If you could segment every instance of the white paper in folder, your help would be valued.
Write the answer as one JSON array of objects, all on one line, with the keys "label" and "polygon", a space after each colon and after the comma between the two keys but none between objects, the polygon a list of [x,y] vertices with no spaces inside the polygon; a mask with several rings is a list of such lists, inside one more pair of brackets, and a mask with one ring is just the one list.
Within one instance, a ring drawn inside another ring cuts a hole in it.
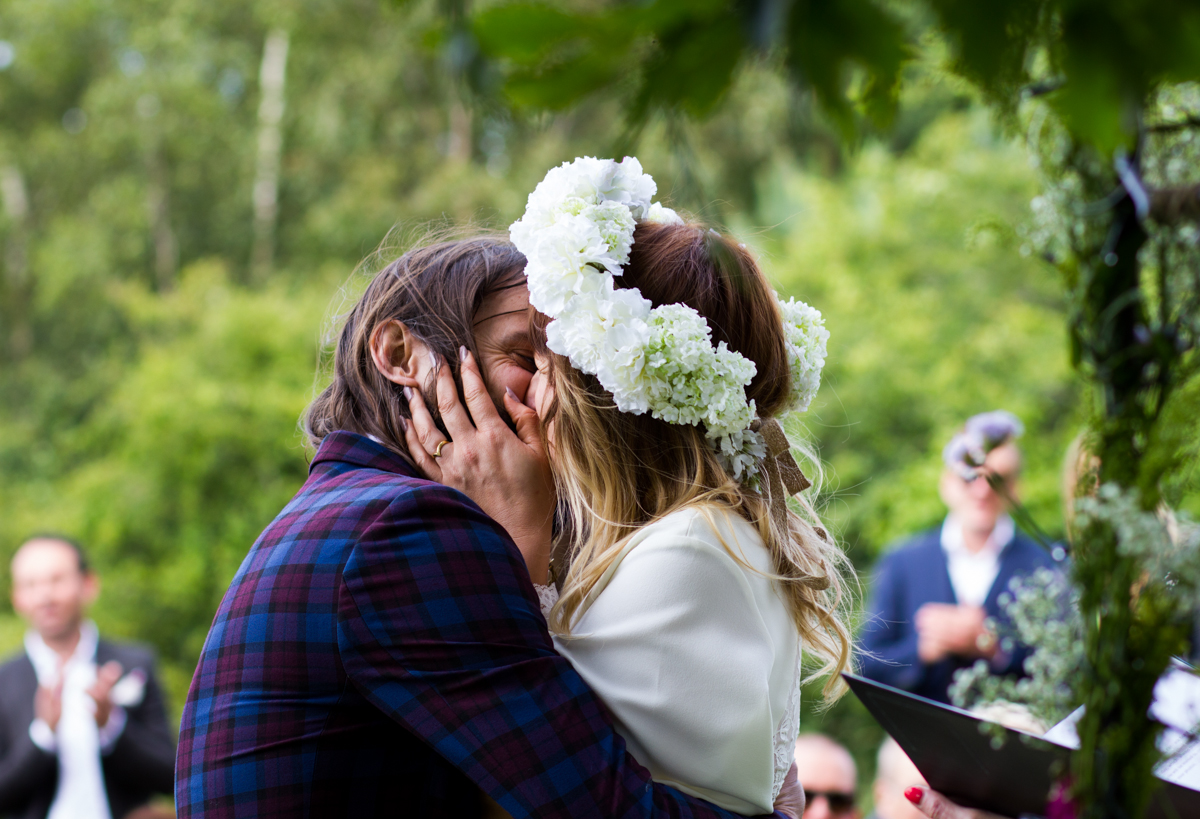
[{"label": "white paper in folder", "polygon": [[[1192,668],[1181,662],[1177,662],[1158,680],[1149,714],[1166,727],[1159,740],[1159,747],[1166,757],[1156,768],[1156,774],[1162,779],[1196,790],[1200,790],[1200,737],[1196,731],[1200,726],[1200,678]],[[1079,745],[1075,726],[1084,712],[1082,706],[1048,731],[1043,738],[1050,742],[1076,749]]]}]

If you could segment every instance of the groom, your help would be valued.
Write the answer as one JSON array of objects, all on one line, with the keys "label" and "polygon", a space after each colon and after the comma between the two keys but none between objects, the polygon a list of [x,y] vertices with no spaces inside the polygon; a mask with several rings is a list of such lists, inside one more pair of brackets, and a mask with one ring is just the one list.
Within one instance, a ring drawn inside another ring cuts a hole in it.
[{"label": "groom", "polygon": [[551,643],[526,566],[510,534],[461,493],[420,478],[405,453],[403,391],[427,386],[431,371],[465,345],[478,361],[497,405],[507,390],[523,397],[532,373],[522,255],[490,238],[446,243],[410,252],[379,274],[349,316],[339,341],[333,383],[310,407],[305,426],[319,444],[306,484],[255,543],[225,595],[205,644],[183,714],[176,773],[176,805],[179,817],[482,817],[487,795],[515,817],[724,817],[732,814],[655,782],[627,752],[608,711]]}]

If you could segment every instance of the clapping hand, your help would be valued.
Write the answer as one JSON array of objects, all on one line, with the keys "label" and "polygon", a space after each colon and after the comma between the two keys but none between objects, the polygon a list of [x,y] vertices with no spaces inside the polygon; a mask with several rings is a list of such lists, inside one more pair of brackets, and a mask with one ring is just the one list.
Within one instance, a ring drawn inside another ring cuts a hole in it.
[{"label": "clapping hand", "polygon": [[986,626],[987,614],[983,607],[937,603],[927,603],[917,610],[914,622],[918,637],[918,655],[924,663],[935,663],[949,655],[953,655],[971,658],[978,657],[990,658],[995,652],[995,639]]},{"label": "clapping hand", "polygon": [[119,662],[111,661],[98,668],[96,680],[86,693],[96,702],[95,719],[97,726],[102,728],[107,724],[112,712],[114,705],[111,698],[111,692],[113,687],[121,677],[124,669]]},{"label": "clapping hand", "polygon": [[50,728],[51,732],[55,732],[62,713],[62,680],[60,675],[59,682],[53,689],[39,686],[35,694],[34,710],[36,718],[41,720]]}]

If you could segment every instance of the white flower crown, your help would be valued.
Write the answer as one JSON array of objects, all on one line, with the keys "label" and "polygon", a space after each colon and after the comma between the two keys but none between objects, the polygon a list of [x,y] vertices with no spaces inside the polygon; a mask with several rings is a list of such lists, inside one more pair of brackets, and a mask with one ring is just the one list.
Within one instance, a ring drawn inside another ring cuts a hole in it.
[{"label": "white flower crown", "polygon": [[[619,161],[583,157],[550,170],[529,197],[525,214],[509,228],[513,243],[527,258],[526,274],[532,306],[552,319],[546,328],[548,349],[567,357],[573,366],[596,377],[622,412],[651,415],[672,424],[705,424],[706,435],[725,467],[737,480],[753,480],[767,451],[762,436],[750,428],[758,418],[754,401],[746,399],[745,388],[756,374],[756,364],[721,342],[714,347],[705,317],[683,303],[654,306],[635,288],[616,289],[613,282],[629,259],[637,221],[685,224],[676,212],[652,201],[657,185],[632,156]],[[777,298],[787,337],[792,393],[789,409],[804,411],[818,390],[828,336],[819,311],[794,299],[784,302]]]}]

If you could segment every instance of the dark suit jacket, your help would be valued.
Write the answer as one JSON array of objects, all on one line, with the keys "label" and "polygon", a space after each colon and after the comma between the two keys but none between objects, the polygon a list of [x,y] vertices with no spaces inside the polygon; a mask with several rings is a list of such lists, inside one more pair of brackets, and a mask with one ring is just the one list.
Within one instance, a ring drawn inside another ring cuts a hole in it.
[{"label": "dark suit jacket", "polygon": [[[147,802],[154,793],[172,793],[175,744],[168,727],[163,698],[153,671],[154,659],[150,651],[138,646],[114,643],[101,639],[97,645],[96,661],[99,666],[116,659],[127,672],[140,667],[148,676],[141,703],[126,708],[127,723],[113,748],[101,758],[111,814],[117,819]],[[30,819],[42,819],[47,815],[57,787],[57,756],[39,749],[30,738],[29,729],[34,717],[34,698],[37,686],[36,673],[27,655],[22,651],[0,666],[0,815]]]},{"label": "dark suit jacket", "polygon": [[[946,555],[940,544],[940,528],[921,534],[880,558],[875,570],[867,605],[867,620],[862,630],[861,641],[864,652],[861,671],[868,678],[939,701],[949,702],[948,690],[955,672],[975,662],[964,658],[948,657],[932,665],[925,664],[918,657],[914,615],[924,603],[958,603],[949,576]],[[1009,617],[1001,610],[999,599],[1014,578],[1030,574],[1040,567],[1055,567],[1055,561],[1040,545],[1018,532],[1001,553],[999,572],[984,603],[984,609],[1004,627]],[[1021,674],[1029,649],[1019,645],[994,662],[993,667],[997,674]]]}]

